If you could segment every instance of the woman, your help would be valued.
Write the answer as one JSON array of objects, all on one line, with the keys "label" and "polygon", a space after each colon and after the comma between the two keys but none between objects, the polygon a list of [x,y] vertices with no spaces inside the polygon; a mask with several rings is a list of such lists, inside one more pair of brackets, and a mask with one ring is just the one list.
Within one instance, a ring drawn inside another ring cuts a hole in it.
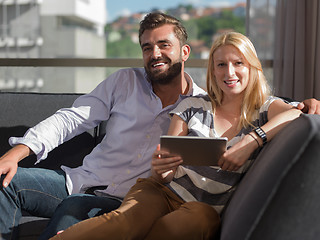
[{"label": "woman", "polygon": [[231,32],[223,34],[213,43],[210,53],[207,77],[207,85],[208,95],[199,97],[191,97],[182,101],[172,113],[173,118],[167,135],[192,135],[210,137],[228,137],[227,150],[218,162],[220,168],[207,166],[201,167],[183,166],[183,159],[162,150],[158,147],[153,156],[152,163],[152,177],[145,179],[139,179],[126,196],[121,206],[116,210],[110,213],[84,221],[69,228],[61,234],[57,235],[54,239],[182,239],[210,239],[218,233],[220,223],[219,214],[230,198],[237,184],[250,165],[255,155],[262,146],[273,138],[275,134],[289,122],[300,115],[301,111],[291,107],[279,99],[270,96],[270,92],[254,47],[248,38],[238,33]]}]

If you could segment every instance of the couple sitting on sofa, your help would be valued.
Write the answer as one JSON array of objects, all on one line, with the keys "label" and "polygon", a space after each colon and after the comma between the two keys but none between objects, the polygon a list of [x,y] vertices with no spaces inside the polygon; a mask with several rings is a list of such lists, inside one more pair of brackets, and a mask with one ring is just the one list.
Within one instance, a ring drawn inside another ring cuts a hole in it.
[{"label": "couple sitting on sofa", "polygon": [[[149,15],[142,21],[139,33],[145,68],[121,70],[99,85],[93,92],[78,98],[71,109],[63,109],[28,131],[23,138],[10,138],[11,144],[16,146],[2,157],[0,163],[0,173],[5,175],[0,198],[2,213],[1,226],[5,239],[17,222],[19,215],[11,214],[18,209],[10,200],[18,196],[18,206],[33,213],[52,216],[57,205],[71,193],[79,193],[92,200],[90,208],[102,210],[105,214],[79,223],[57,235],[56,238],[67,239],[89,239],[109,237],[113,239],[131,237],[156,239],[165,237],[169,239],[207,239],[215,235],[219,226],[219,213],[232,194],[238,181],[248,168],[257,151],[279,131],[287,123],[300,115],[301,111],[270,95],[268,86],[262,72],[261,66],[251,42],[243,35],[236,33],[223,34],[212,46],[209,61],[207,80],[208,95],[198,88],[189,76],[184,71],[184,62],[189,58],[190,48],[186,43],[187,37],[185,30],[177,20],[164,14],[154,13]],[[45,158],[48,152],[59,144],[96,125],[102,120],[108,120],[106,137],[84,160],[83,166],[73,169],[63,167],[63,171],[54,171],[17,168],[17,162],[34,151],[40,160]],[[181,158],[160,150],[157,146],[160,136],[166,133],[171,135],[224,136],[228,137],[228,149],[218,163],[221,168],[184,166]],[[80,199],[74,206],[81,206],[81,198],[77,195],[71,195],[58,208],[49,225],[50,232],[46,231],[42,237],[46,239],[61,229],[59,212],[68,217],[65,210],[68,203],[76,199]],[[84,194],[94,186],[106,186],[94,192],[97,196]],[[309,100],[309,109],[319,105],[315,100]],[[140,178],[126,196],[124,195],[138,178]],[[96,216],[97,210],[89,212],[89,217]],[[69,220],[69,226],[82,219]],[[152,177],[150,177],[150,158],[152,158]],[[173,115],[170,127],[168,113]],[[22,190],[31,187],[35,190],[30,192]],[[182,101],[185,95],[190,97]],[[25,197],[26,201],[19,201]],[[75,210],[82,211],[80,207]]]}]

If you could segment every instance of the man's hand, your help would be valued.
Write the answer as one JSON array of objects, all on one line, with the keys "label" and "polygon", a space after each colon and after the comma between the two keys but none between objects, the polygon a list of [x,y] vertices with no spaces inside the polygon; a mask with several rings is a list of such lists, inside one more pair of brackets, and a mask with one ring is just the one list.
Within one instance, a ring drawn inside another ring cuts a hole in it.
[{"label": "man's hand", "polygon": [[307,99],[302,102],[299,103],[297,107],[299,109],[303,112],[305,113],[312,114],[320,114],[320,101],[319,101],[314,98],[310,98],[312,99]]},{"label": "man's hand", "polygon": [[6,188],[9,184],[16,173],[17,172],[17,168],[18,166],[16,162],[8,160],[2,160],[0,163],[0,175],[2,175],[6,174],[6,176],[3,181],[2,185]]},{"label": "man's hand", "polygon": [[31,154],[31,150],[25,145],[19,144],[21,145],[17,145],[10,150],[0,158],[0,178],[2,174],[3,175],[6,175],[2,183],[3,187],[7,187],[16,173],[17,171],[18,166],[18,162]]}]

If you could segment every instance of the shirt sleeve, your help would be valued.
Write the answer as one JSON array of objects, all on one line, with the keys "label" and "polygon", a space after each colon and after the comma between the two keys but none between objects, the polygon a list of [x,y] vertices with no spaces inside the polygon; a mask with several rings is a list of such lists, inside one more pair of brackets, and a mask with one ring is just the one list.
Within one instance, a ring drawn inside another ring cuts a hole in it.
[{"label": "shirt sleeve", "polygon": [[276,100],[282,100],[281,98],[273,96],[269,96],[267,100],[265,102],[261,107],[259,111],[261,112],[259,113],[266,112],[267,112],[271,104]]},{"label": "shirt sleeve", "polygon": [[187,97],[189,98],[186,98],[179,103],[177,107],[170,112],[170,115],[173,116],[174,114],[180,117],[183,121],[188,122],[191,117],[191,107],[193,103],[192,99],[194,98],[190,97]]},{"label": "shirt sleeve", "polygon": [[276,100],[282,100],[281,98],[273,96],[269,96],[268,98],[262,106],[260,107],[259,112],[259,118],[255,121],[254,125],[257,126],[262,126],[266,123],[268,122],[268,111],[271,104]]},{"label": "shirt sleeve", "polygon": [[117,88],[117,79],[120,77],[121,73],[115,73],[98,85],[91,93],[83,95],[76,99],[72,107],[70,108],[64,108],[59,110],[54,114],[28,130],[23,137],[11,137],[8,143],[12,146],[19,144],[23,144],[29,147],[37,156],[37,163],[46,158],[49,152],[59,145],[75,136],[95,127],[102,121],[106,120],[110,117],[110,112],[112,107],[114,92]]}]

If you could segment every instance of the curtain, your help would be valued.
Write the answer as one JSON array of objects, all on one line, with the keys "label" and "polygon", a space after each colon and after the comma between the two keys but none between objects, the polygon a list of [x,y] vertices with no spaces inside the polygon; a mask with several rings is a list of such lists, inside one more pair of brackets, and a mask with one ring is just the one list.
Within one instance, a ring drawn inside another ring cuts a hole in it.
[{"label": "curtain", "polygon": [[275,90],[275,94],[279,96],[288,97],[298,101],[314,97],[320,99],[320,0],[277,0],[276,13],[274,57],[274,62],[273,67],[274,73],[273,86]]}]

